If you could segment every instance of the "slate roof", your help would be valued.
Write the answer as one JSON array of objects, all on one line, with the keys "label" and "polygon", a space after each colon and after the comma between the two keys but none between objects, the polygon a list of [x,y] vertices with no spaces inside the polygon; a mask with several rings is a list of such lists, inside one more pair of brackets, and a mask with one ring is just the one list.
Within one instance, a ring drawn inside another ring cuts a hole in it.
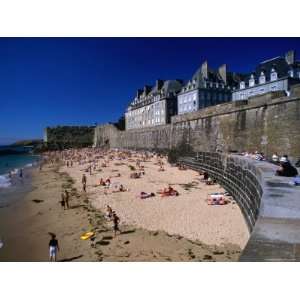
[{"label": "slate roof", "polygon": [[240,76],[239,82],[240,81],[245,81],[246,87],[248,87],[249,85],[248,81],[253,73],[255,79],[255,83],[256,83],[260,82],[258,81],[262,71],[263,71],[265,76],[266,76],[266,81],[270,81],[270,76],[272,68],[274,68],[277,73],[278,79],[289,76],[288,75],[288,73],[291,69],[296,68],[300,68],[300,63],[299,61],[295,61],[295,63],[290,65],[286,61],[285,57],[283,57],[277,56],[279,57],[272,58],[264,61],[257,65],[253,72]]}]

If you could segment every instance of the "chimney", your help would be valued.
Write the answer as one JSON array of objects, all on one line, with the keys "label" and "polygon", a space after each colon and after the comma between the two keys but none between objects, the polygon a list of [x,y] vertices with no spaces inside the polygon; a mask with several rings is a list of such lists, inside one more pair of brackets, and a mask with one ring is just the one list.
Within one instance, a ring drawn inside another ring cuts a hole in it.
[{"label": "chimney", "polygon": [[295,60],[295,51],[293,50],[288,51],[285,55],[285,59],[288,65],[294,64]]},{"label": "chimney", "polygon": [[151,88],[151,86],[145,85],[144,88],[144,94],[146,95],[150,92]]},{"label": "chimney", "polygon": [[162,87],[164,83],[164,81],[159,79],[157,80],[156,81],[156,86],[157,90],[160,90]]},{"label": "chimney", "polygon": [[139,98],[143,91],[140,89],[138,89],[137,92],[136,97]]},{"label": "chimney", "polygon": [[174,79],[182,85],[184,82],[182,79]]},{"label": "chimney", "polygon": [[226,86],[227,80],[227,68],[226,64],[221,65],[218,69],[218,72],[225,84]]},{"label": "chimney", "polygon": [[201,66],[201,71],[202,75],[204,78],[208,78],[208,64],[206,60]]}]

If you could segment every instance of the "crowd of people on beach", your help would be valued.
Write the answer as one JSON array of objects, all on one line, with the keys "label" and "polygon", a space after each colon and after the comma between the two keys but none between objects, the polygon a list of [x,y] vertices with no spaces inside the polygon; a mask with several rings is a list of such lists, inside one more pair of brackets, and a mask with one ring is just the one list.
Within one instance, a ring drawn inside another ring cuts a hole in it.
[{"label": "crowd of people on beach", "polygon": [[[108,177],[101,177],[96,180],[96,184],[92,185],[89,180],[88,176],[97,176],[105,168],[127,165],[130,171],[129,175],[130,179],[139,179],[146,175],[144,163],[151,160],[158,167],[157,172],[165,172],[165,166],[166,156],[152,152],[140,152],[125,150],[103,150],[95,148],[87,148],[83,149],[73,149],[48,152],[44,154],[43,163],[48,163],[53,164],[59,162],[63,164],[66,168],[71,168],[74,166],[82,166],[81,170],[82,174],[81,181],[82,189],[82,193],[88,193],[89,186],[103,188],[103,196],[115,193],[121,193],[129,191],[122,182],[122,173],[117,169],[113,169]],[[286,155],[279,156],[276,152],[272,157],[271,162],[275,164],[279,167],[275,174],[279,176],[294,176],[298,175],[297,169],[293,167]],[[142,200],[154,198],[158,196],[163,197],[168,197],[179,196],[179,192],[169,183],[168,186],[156,191],[148,191],[142,190],[136,197]],[[225,205],[231,202],[229,193],[211,193],[206,201],[208,205]],[[112,209],[110,205],[106,205],[105,219],[112,223],[112,227],[115,236],[120,230],[119,226],[120,222],[120,218],[115,210]],[[208,172],[203,171],[198,174],[203,177],[198,180],[208,185],[212,185],[216,184],[216,180],[210,176]],[[262,152],[254,151],[256,152],[244,152],[243,155],[259,161],[268,161]],[[64,190],[61,195],[61,205],[63,209],[70,209],[69,202],[70,198],[68,190]],[[56,251],[53,250],[55,246],[55,235],[51,243],[50,259],[58,251],[58,244]],[[181,163],[174,165],[178,170],[183,171],[187,170],[187,167]]]}]

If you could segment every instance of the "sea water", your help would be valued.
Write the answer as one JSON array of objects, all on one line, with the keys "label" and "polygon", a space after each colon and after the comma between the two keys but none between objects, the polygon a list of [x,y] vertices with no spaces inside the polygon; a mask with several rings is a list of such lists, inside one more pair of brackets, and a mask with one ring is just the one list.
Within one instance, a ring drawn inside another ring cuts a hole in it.
[{"label": "sea water", "polygon": [[12,184],[12,180],[9,175],[10,172],[13,177],[17,176],[21,168],[22,169],[31,167],[37,163],[39,159],[39,156],[35,155],[27,154],[10,154],[8,155],[0,155],[0,189],[7,188],[11,186]]}]

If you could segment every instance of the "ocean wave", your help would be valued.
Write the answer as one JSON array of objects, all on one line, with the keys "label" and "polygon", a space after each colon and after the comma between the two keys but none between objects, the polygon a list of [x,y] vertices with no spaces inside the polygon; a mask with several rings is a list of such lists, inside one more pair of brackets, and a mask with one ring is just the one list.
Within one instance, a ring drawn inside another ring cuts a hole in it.
[{"label": "ocean wave", "polygon": [[11,181],[8,175],[9,174],[3,174],[5,175],[0,175],[0,188],[7,188],[7,187],[11,186]]}]

